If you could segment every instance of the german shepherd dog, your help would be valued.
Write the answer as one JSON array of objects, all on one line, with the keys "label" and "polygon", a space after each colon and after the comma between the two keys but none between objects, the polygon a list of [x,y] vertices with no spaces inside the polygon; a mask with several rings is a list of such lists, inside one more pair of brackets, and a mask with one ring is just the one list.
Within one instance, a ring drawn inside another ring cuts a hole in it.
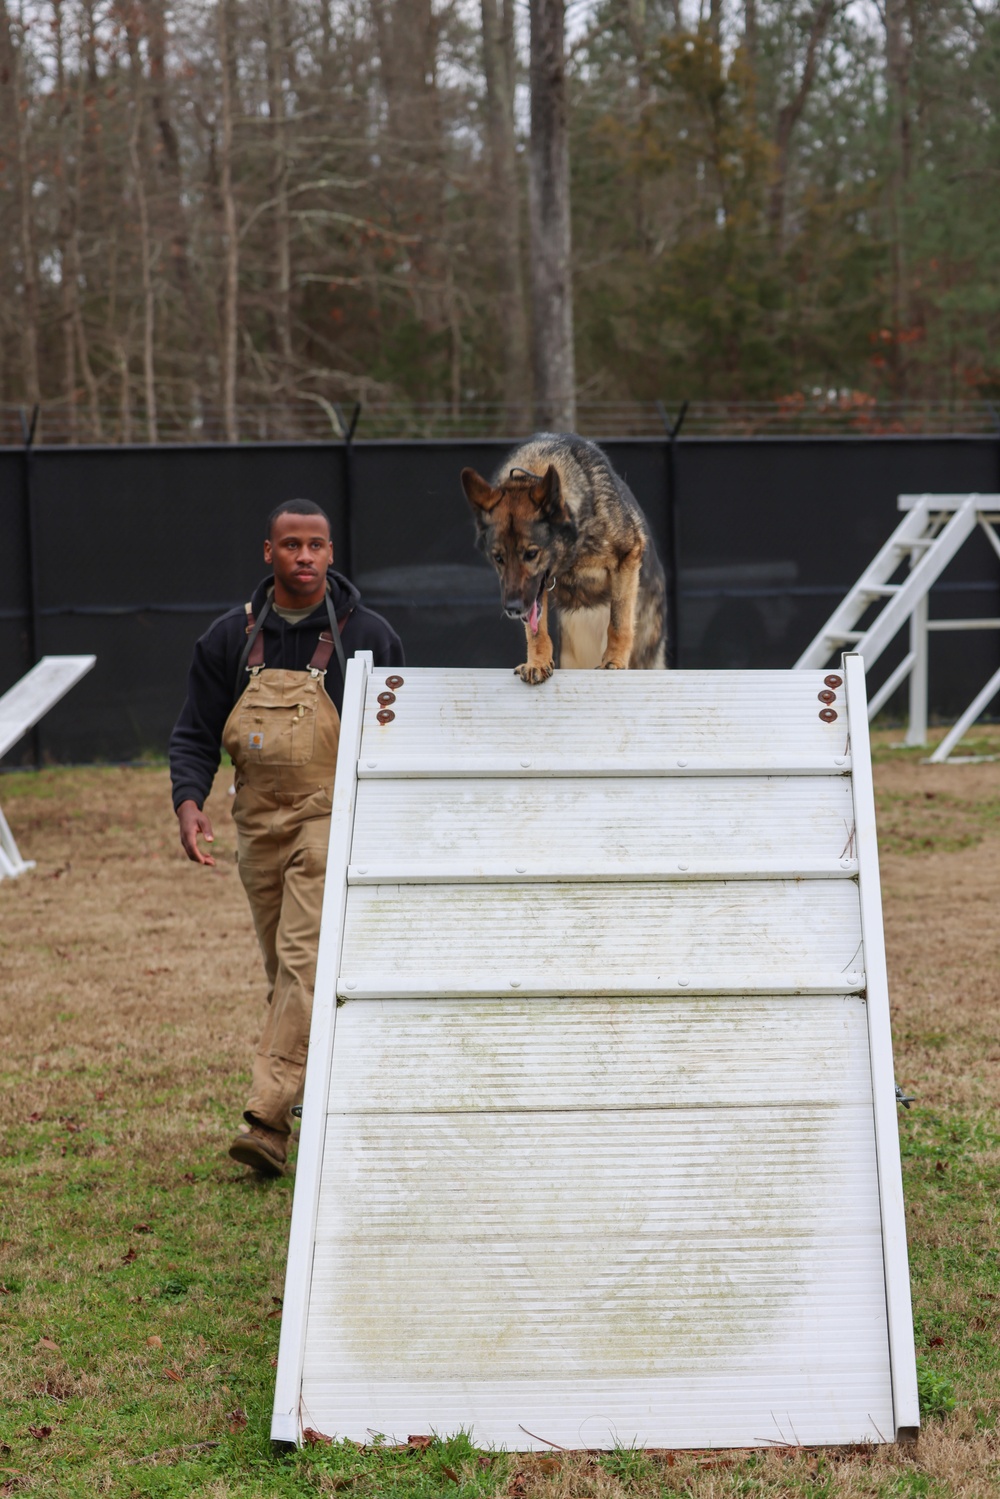
[{"label": "german shepherd dog", "polygon": [[550,601],[559,608],[560,668],[652,669],[665,667],[665,580],[646,520],[632,493],[597,445],[573,434],[538,433],[506,457],[491,483],[470,468],[462,469],[461,483],[476,520],[476,544],[493,562],[500,578],[501,604],[507,615],[525,623],[527,661],[514,669],[526,684],[540,684],[551,676],[555,663],[548,623]]}]

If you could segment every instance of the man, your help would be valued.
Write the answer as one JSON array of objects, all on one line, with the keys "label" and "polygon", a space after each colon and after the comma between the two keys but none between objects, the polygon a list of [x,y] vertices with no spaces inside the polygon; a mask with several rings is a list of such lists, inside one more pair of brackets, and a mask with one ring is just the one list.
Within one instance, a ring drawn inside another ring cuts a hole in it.
[{"label": "man", "polygon": [[215,860],[198,842],[213,843],[213,826],[203,810],[224,746],[234,762],[236,794],[233,805],[239,871],[250,905],[268,979],[268,1011],[254,1060],[252,1089],[244,1112],[245,1125],[228,1154],[262,1174],[277,1176],[285,1172],[292,1108],[301,1098],[307,1051],[346,655],[370,649],[379,668],[403,665],[402,643],[386,621],[362,605],[357,588],[334,569],[328,516],[312,501],[296,499],[280,504],[269,517],[263,557],[274,573],[259,584],[251,601],[218,618],[196,643],[185,703],[171,737],[169,753],[173,793],[182,846],[193,863],[212,866]]}]

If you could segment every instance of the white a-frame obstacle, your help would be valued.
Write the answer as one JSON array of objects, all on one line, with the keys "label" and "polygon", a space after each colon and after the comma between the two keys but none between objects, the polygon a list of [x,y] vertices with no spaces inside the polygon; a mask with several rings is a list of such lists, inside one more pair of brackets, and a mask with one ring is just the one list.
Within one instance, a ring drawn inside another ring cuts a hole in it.
[{"label": "white a-frame obstacle", "polygon": [[[0,698],[0,758],[21,739],[95,664],[95,655],[45,656]],[[4,814],[0,809],[0,879],[15,877],[34,867],[34,861],[27,861],[22,858]]]},{"label": "white a-frame obstacle", "polygon": [[272,1427],[274,1440],[297,1443],[308,1429],[359,1441],[465,1429],[483,1446],[593,1448],[876,1442],[915,1434],[918,1412],[863,667],[853,654],[835,671],[559,673],[536,689],[501,671],[372,670],[370,655],[353,659],[347,678]]},{"label": "white a-frame obstacle", "polygon": [[[797,668],[820,668],[847,646],[862,656],[868,670],[908,622],[910,649],[869,702],[869,717],[874,717],[900,685],[909,677],[909,721],[905,743],[916,746],[926,744],[928,716],[928,632],[1000,629],[999,618],[929,619],[928,591],[972,534],[981,529],[1000,558],[1000,494],[902,494],[897,501],[904,518],[795,664]],[[1000,669],[996,670],[930,757],[935,764],[943,761],[1000,690]],[[856,626],[873,605],[880,611],[863,631]],[[910,571],[900,580],[897,575],[906,564]]]}]

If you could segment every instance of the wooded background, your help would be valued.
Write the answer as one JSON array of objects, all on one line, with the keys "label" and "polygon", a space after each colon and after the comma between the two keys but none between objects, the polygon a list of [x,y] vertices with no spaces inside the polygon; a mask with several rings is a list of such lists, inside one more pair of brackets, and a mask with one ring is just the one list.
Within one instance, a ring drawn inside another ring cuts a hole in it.
[{"label": "wooded background", "polygon": [[[43,408],[36,440],[96,442],[288,437],[339,431],[335,406],[355,401],[418,413],[489,410],[495,431],[521,431],[535,421],[540,327],[530,234],[529,155],[539,101],[531,34],[556,0],[203,0],[0,0],[0,403]],[[563,53],[550,56],[556,110],[564,84],[572,232],[557,253],[568,257],[578,402],[774,401],[789,414],[818,402],[872,426],[883,402],[988,403],[1000,396],[1000,7],[997,0],[740,0],[583,0],[566,8]]]}]

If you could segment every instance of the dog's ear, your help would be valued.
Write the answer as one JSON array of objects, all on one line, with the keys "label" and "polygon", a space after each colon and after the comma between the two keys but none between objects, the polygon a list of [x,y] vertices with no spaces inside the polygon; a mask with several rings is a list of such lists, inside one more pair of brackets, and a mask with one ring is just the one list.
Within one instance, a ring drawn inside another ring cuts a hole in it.
[{"label": "dog's ear", "polygon": [[495,489],[472,468],[464,468],[461,472],[461,483],[467,499],[474,512],[491,512],[500,501],[501,492]]},{"label": "dog's ear", "polygon": [[570,517],[562,496],[561,485],[557,469],[550,464],[544,475],[538,483],[533,486],[530,492],[531,501],[538,507],[541,514],[551,523],[556,524],[568,521]]}]

